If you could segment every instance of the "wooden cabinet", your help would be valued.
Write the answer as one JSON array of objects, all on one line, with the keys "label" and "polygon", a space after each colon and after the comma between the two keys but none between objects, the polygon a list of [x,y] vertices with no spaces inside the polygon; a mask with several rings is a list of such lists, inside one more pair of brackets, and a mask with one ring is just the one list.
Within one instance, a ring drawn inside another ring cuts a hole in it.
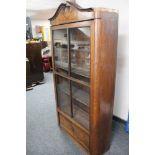
[{"label": "wooden cabinet", "polygon": [[26,46],[26,57],[29,61],[30,74],[29,72],[30,77],[29,80],[31,81],[31,85],[33,83],[38,83],[42,81],[43,81],[44,77],[43,71],[43,67],[41,55],[41,51],[42,47],[41,43],[27,43]]},{"label": "wooden cabinet", "polygon": [[54,16],[49,19],[51,24],[52,47],[53,55],[53,73],[54,77],[56,101],[57,105],[58,120],[60,127],[64,128],[71,137],[76,141],[86,150],[88,154],[95,155],[101,155],[109,149],[111,140],[111,132],[113,109],[114,93],[115,85],[116,63],[117,40],[118,30],[118,14],[116,10],[97,8],[92,8],[84,9],[74,3],[69,2],[65,3],[62,3],[58,8]]}]

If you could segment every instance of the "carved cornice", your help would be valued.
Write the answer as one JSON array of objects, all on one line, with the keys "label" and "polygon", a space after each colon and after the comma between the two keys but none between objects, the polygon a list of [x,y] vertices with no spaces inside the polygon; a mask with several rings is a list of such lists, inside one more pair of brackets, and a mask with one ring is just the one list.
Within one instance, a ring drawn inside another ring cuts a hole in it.
[{"label": "carved cornice", "polygon": [[94,11],[93,8],[85,8],[85,9],[81,7],[76,3],[73,3],[68,1],[65,3],[61,3],[53,16],[54,17],[49,18],[50,21],[55,20],[53,19],[57,19],[56,18],[59,14],[61,10],[70,6],[74,7],[76,9],[81,12],[93,12]]}]

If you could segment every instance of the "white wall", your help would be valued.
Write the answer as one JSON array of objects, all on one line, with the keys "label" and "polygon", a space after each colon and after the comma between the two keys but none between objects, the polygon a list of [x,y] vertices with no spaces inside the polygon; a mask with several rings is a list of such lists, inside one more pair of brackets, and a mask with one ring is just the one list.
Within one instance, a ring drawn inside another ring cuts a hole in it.
[{"label": "white wall", "polygon": [[128,63],[129,53],[129,46],[128,48],[129,40],[129,34],[128,27],[129,23],[128,6],[128,0],[76,0],[76,1],[80,6],[85,7],[100,7],[111,8],[119,10],[119,26],[118,41],[117,60],[117,65],[116,84],[115,92],[114,109],[114,115],[119,117],[125,120],[127,119],[128,112],[129,108],[129,66],[128,68],[129,62]]}]

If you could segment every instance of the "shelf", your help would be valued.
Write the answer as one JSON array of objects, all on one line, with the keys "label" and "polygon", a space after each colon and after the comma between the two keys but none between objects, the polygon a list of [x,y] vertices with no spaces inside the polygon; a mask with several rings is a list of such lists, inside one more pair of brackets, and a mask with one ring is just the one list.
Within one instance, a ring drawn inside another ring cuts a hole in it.
[{"label": "shelf", "polygon": [[[88,92],[81,90],[83,89],[77,88],[76,89],[73,85],[72,90],[72,98],[83,104],[87,106],[89,106],[89,93],[86,93]],[[61,91],[67,95],[70,95],[69,88],[67,88],[67,84],[65,83],[61,83],[63,84],[58,84],[57,86],[59,91]]]},{"label": "shelf", "polygon": [[56,47],[55,45],[55,49],[65,49],[67,53],[67,47]]},{"label": "shelf", "polygon": [[[81,125],[86,129],[89,129],[89,114],[85,111],[79,108],[78,106],[74,105],[73,106],[73,115],[72,119],[74,120]],[[66,113],[67,110],[67,113],[70,109],[70,105],[69,104],[65,104],[67,105],[64,105],[58,108],[61,110],[61,111]]]},{"label": "shelf", "polygon": [[60,61],[55,61],[55,66],[58,68],[62,69],[66,71],[68,71],[68,63]]},{"label": "shelf", "polygon": [[91,50],[87,48],[86,50],[86,48],[82,48],[78,47],[79,48],[71,48],[72,52],[77,52],[75,51],[81,52],[85,52],[89,53],[90,51]]},{"label": "shelf", "polygon": [[[66,95],[70,95],[69,88],[69,86],[68,88],[69,84],[65,83],[60,83],[62,84],[57,84],[58,90],[66,94]],[[68,86],[67,86],[67,85],[68,85]]]},{"label": "shelf", "polygon": [[54,71],[53,73],[59,76],[74,82],[87,87],[90,88],[90,84],[89,83],[84,81],[85,80],[80,80],[73,77],[69,77],[68,75],[64,75],[57,71]]},{"label": "shelf", "polygon": [[87,129],[89,129],[89,114],[77,106],[75,105],[73,105],[73,119],[79,123],[84,127]]},{"label": "shelf", "polygon": [[72,90],[72,98],[73,98],[78,101],[87,106],[89,106],[89,93],[88,93],[85,91],[79,88],[75,88],[73,85]]},{"label": "shelf", "polygon": [[59,109],[65,113],[66,114],[70,116],[71,116],[71,108],[69,104],[64,104],[66,105],[61,104],[61,106],[59,103]]},{"label": "shelf", "polygon": [[90,78],[90,75],[88,70],[84,70],[84,69],[80,67],[74,68],[72,66],[71,71],[71,73],[74,74],[76,74],[86,78]]},{"label": "shelf", "polygon": [[[76,65],[73,66],[72,64],[71,69],[71,73],[74,74],[87,78],[90,78],[90,74],[89,71],[90,73],[90,68],[86,69],[83,67],[84,68],[80,67],[79,67]],[[55,67],[58,68],[62,69],[66,71],[67,71],[70,69],[68,68],[69,64],[68,63],[60,61],[55,61]]]},{"label": "shelf", "polygon": [[58,107],[57,110],[58,112],[70,121],[75,125],[81,129],[89,135],[90,134],[89,130],[84,127],[76,121],[69,116],[67,115]]},{"label": "shelf", "polygon": [[85,65],[86,66],[80,67],[79,66],[79,65],[72,63],[71,64],[71,73],[74,73],[81,76],[88,78],[90,78],[90,67]]}]

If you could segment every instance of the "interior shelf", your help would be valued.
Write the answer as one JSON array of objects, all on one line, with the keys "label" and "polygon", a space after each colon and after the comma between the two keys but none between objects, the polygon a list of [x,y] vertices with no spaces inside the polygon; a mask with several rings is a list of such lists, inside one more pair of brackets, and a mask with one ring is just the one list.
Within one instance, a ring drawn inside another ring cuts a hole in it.
[{"label": "interior shelf", "polygon": [[73,105],[73,119],[79,123],[87,129],[89,129],[89,114],[88,113],[77,106],[75,105]]},{"label": "interior shelf", "polygon": [[82,103],[87,106],[89,105],[89,93],[81,89],[79,89],[73,86],[72,89],[72,98],[73,98],[78,101]]},{"label": "interior shelf", "polygon": [[59,106],[60,110],[69,115],[70,117],[71,115],[71,108],[69,104],[67,103],[65,102],[67,101],[63,101],[63,103],[60,103]]},{"label": "interior shelf", "polygon": [[70,85],[66,83],[62,83],[57,85],[59,91],[61,91],[67,95],[70,95],[69,88],[68,86]]},{"label": "interior shelf", "polygon": [[55,61],[55,66],[58,68],[60,68],[66,71],[68,71],[68,63],[60,61]]},{"label": "interior shelf", "polygon": [[61,110],[68,115],[71,116],[71,111],[70,100],[69,95],[62,93],[64,92],[59,91],[58,96],[58,105]]},{"label": "interior shelf", "polygon": [[[88,112],[85,111],[78,107],[79,106],[73,105],[73,117],[72,118],[77,122],[84,127],[84,128],[89,129],[89,116]],[[69,104],[65,104],[60,106],[60,110],[66,113],[66,112],[70,111],[70,105]]]},{"label": "interior shelf", "polygon": [[[89,70],[91,69],[85,69],[85,67],[81,68],[83,67],[79,67],[74,65],[75,66],[71,68],[71,73],[74,74],[87,78],[90,78],[90,75]],[[55,65],[57,69],[58,68],[62,69],[66,71],[68,71],[68,63],[63,62],[59,61],[55,61]]]},{"label": "interior shelf", "polygon": [[76,65],[72,65],[71,68],[71,72],[77,74],[81,76],[83,76],[87,78],[91,77],[90,76],[89,70],[91,69],[87,68],[84,67],[82,68],[83,67],[79,67]]},{"label": "interior shelf", "polygon": [[[72,98],[73,98],[83,104],[87,106],[89,106],[89,93],[81,89],[77,88],[73,86],[72,87]],[[70,95],[69,88],[68,89],[68,84],[66,83],[60,83],[62,84],[58,84],[58,89],[59,91],[63,91],[63,93],[67,94],[65,95]]]}]

